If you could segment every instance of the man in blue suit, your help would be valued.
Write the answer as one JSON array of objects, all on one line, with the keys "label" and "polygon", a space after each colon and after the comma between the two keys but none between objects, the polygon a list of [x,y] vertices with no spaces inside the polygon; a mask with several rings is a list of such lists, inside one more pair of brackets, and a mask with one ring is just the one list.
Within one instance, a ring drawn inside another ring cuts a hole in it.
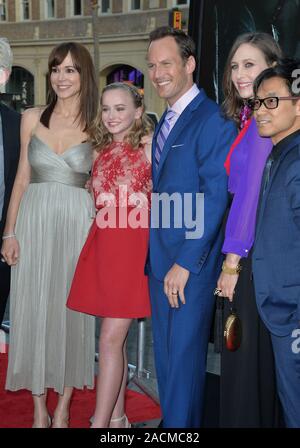
[{"label": "man in blue suit", "polygon": [[[254,89],[256,97],[253,103],[260,136],[271,137],[274,146],[267,161],[263,177],[258,211],[255,243],[253,253],[253,271],[257,305],[261,316],[271,335],[275,360],[278,392],[283,408],[286,426],[300,428],[300,62],[291,61],[263,71],[255,83]],[[293,74],[299,78],[293,78]]]},{"label": "man in blue suit", "polygon": [[194,42],[184,32],[167,27],[161,27],[151,33],[147,57],[149,76],[159,96],[167,101],[168,106],[159,123],[153,138],[152,155],[153,179],[149,260],[149,277],[152,308],[152,322],[156,367],[164,428],[200,427],[202,414],[208,340],[214,305],[213,290],[220,267],[220,253],[222,238],[220,232],[222,221],[227,204],[227,179],[223,165],[231,144],[236,134],[235,126],[222,117],[218,106],[206,96],[205,92],[193,83],[193,73],[196,67]]}]

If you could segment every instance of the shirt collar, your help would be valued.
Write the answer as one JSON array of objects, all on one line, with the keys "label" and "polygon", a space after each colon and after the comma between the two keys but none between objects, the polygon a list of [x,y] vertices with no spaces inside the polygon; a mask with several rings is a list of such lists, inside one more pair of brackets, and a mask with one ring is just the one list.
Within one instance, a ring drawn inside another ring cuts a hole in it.
[{"label": "shirt collar", "polygon": [[200,91],[196,84],[194,83],[192,87],[182,96],[176,101],[172,107],[168,106],[168,109],[172,109],[178,115],[180,115],[184,110],[193,100],[199,93]]}]

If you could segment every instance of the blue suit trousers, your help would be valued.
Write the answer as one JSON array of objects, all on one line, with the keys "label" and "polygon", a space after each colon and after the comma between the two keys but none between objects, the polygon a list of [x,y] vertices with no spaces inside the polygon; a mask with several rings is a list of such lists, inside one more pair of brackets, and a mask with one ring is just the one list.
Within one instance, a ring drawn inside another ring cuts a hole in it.
[{"label": "blue suit trousers", "polygon": [[203,284],[203,277],[191,274],[185,288],[186,304],[176,309],[171,308],[163,289],[163,282],[156,279],[150,274],[149,278],[152,309],[152,324],[154,343],[154,349],[156,368],[164,428],[200,428],[203,409],[207,350],[214,304],[212,292],[215,284]]},{"label": "blue suit trousers", "polygon": [[276,370],[277,387],[280,400],[283,408],[285,423],[288,428],[300,428],[300,328],[297,329],[295,323],[295,330],[291,335],[285,336],[277,336],[271,334],[275,360]]}]

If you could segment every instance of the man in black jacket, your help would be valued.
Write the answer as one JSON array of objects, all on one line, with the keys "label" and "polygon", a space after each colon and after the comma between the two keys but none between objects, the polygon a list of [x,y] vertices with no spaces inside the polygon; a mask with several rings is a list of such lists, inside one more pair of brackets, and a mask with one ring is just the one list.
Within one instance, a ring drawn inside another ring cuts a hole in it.
[{"label": "man in black jacket", "polygon": [[[0,247],[2,244],[2,238],[9,201],[12,190],[18,164],[20,148],[20,114],[10,109],[0,101],[0,239]],[[0,85],[4,85],[8,81],[11,71],[13,58],[10,46],[8,42],[5,38],[0,38]],[[0,326],[1,326],[9,293],[10,283],[10,267],[0,258]]]},{"label": "man in black jacket", "polygon": [[300,93],[299,84],[300,62],[290,60],[265,70],[256,78],[254,85],[255,98],[253,102],[254,113],[259,133],[263,137],[271,137],[273,148],[267,160],[262,179],[256,224],[256,231],[252,259],[252,265],[257,307],[261,318],[270,334],[274,355],[278,393],[283,409],[285,423],[288,428],[300,428],[300,280],[300,116]]}]

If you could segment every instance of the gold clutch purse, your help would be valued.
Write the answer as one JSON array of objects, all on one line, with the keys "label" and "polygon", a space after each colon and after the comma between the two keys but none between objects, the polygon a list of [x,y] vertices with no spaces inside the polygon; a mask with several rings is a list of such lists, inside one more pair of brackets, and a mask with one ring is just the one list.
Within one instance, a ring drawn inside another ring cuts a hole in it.
[{"label": "gold clutch purse", "polygon": [[231,308],[230,314],[226,320],[224,330],[224,339],[226,348],[230,351],[236,351],[240,347],[242,339],[242,326],[240,318],[238,317],[234,308]]}]

